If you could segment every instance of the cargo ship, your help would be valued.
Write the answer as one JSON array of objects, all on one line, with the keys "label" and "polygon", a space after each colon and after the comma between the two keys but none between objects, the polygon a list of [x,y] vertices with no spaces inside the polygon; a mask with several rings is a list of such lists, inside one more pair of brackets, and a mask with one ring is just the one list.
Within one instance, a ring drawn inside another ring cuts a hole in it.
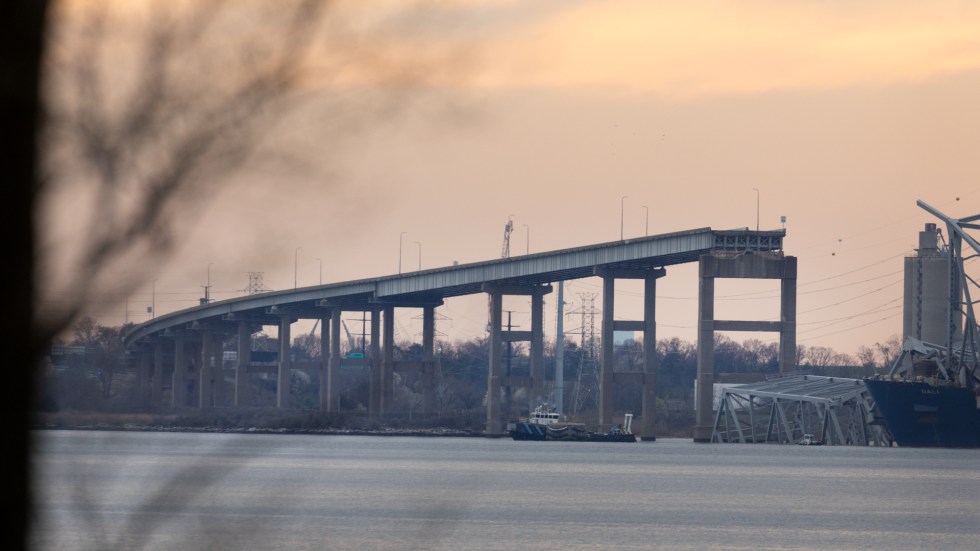
[{"label": "cargo ship", "polygon": [[528,417],[509,424],[508,431],[513,440],[526,441],[567,441],[590,442],[636,442],[636,437],[631,431],[632,413],[626,413],[624,425],[616,425],[607,433],[596,433],[588,431],[583,423],[571,423],[561,421],[558,413],[539,406]]},{"label": "cargo ship", "polygon": [[874,400],[878,410],[895,443],[904,447],[940,447],[971,448],[980,447],[980,412],[977,408],[978,397],[975,391],[961,387],[935,384],[921,380],[902,380],[868,379],[863,382]]},{"label": "cargo ship", "polygon": [[936,224],[928,223],[919,235],[919,245],[916,256],[906,258],[905,270],[904,341],[901,353],[886,376],[863,381],[874,401],[873,422],[884,424],[895,443],[901,446],[975,448],[980,446],[980,332],[974,308],[974,297],[980,295],[979,278],[967,274],[966,259],[980,256],[980,243],[966,231],[979,229],[980,214],[957,219],[949,217],[922,201],[917,201],[917,205],[945,222],[945,236]]}]

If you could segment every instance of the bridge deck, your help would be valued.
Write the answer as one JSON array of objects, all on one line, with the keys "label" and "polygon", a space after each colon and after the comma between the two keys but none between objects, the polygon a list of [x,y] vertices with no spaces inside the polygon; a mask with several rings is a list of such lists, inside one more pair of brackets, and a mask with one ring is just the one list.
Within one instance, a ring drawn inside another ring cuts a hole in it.
[{"label": "bridge deck", "polygon": [[273,307],[303,317],[316,318],[327,313],[319,304],[338,305],[347,310],[363,311],[376,303],[429,304],[451,297],[480,293],[484,284],[517,285],[534,285],[590,277],[598,269],[651,269],[695,261],[702,255],[710,252],[734,254],[745,252],[781,252],[785,231],[716,230],[702,228],[691,230],[573,248],[366,279],[249,295],[203,305],[160,316],[139,325],[125,338],[127,346],[147,337],[196,322],[245,319],[271,324],[278,323],[278,318],[269,312]]}]

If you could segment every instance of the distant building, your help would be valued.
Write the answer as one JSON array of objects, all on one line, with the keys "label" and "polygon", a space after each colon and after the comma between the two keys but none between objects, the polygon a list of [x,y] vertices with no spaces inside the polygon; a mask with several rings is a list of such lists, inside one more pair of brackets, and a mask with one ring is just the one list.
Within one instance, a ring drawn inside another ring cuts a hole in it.
[{"label": "distant building", "polygon": [[614,331],[613,335],[613,339],[614,345],[620,345],[624,344],[628,340],[636,340],[636,332],[632,331]]}]

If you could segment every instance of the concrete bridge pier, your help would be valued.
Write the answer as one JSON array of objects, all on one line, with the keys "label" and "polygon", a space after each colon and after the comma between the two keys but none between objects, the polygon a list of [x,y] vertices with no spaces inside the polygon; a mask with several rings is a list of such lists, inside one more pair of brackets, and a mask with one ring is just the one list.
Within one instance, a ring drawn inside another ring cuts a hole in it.
[{"label": "concrete bridge pier", "polygon": [[154,344],[153,361],[153,373],[151,393],[151,403],[155,406],[159,406],[164,405],[163,387],[164,371],[164,345],[162,339],[158,339]]},{"label": "concrete bridge pier", "polygon": [[329,358],[326,369],[326,397],[321,396],[321,403],[325,402],[325,411],[332,413],[340,413],[340,407],[339,371],[341,362],[340,335],[342,330],[341,321],[341,308],[335,307],[330,310],[330,346],[324,354],[328,354]]},{"label": "concrete bridge pier", "polygon": [[[540,404],[543,398],[543,296],[553,291],[551,285],[506,285],[484,284],[483,289],[490,296],[490,331],[486,433],[490,435],[504,434],[506,417],[512,404],[507,403],[501,404],[501,390],[508,396],[510,389],[522,387],[528,390],[528,406],[531,411]],[[532,326],[530,331],[502,331],[502,304],[504,295],[520,295],[532,297]],[[509,373],[503,373],[501,347],[503,342],[522,342],[529,341],[531,363],[529,376],[515,376]]]},{"label": "concrete bridge pier", "polygon": [[[702,255],[699,260],[699,305],[698,328],[696,423],[694,434],[694,442],[710,442],[713,431],[713,385],[718,376],[714,371],[714,331],[751,331],[778,332],[780,336],[779,355],[779,373],[786,373],[796,368],[796,300],[797,258],[774,253],[744,253],[730,256]],[[781,279],[781,297],[780,322],[759,321],[714,320],[714,281],[718,278]]]},{"label": "concrete bridge pier", "polygon": [[423,307],[423,374],[423,411],[426,416],[432,416],[436,414],[435,399],[435,386],[437,382],[438,376],[434,353],[435,325],[435,306],[428,305]]},{"label": "concrete bridge pier", "polygon": [[138,360],[137,381],[138,397],[139,404],[150,404],[151,394],[151,380],[152,352],[150,348],[144,344],[139,345]]},{"label": "concrete bridge pier", "polygon": [[201,334],[201,340],[198,359],[199,358],[197,374],[197,384],[198,404],[200,408],[209,408],[214,406],[213,397],[213,376],[212,359],[214,334],[210,328],[204,328]]},{"label": "concrete bridge pier", "polygon": [[381,324],[380,309],[373,306],[370,312],[371,316],[370,325],[369,372],[369,416],[374,417],[379,417],[383,415],[385,389],[383,385],[384,377],[381,353],[381,344],[380,340]]},{"label": "concrete bridge pier", "polygon": [[174,369],[172,379],[171,407],[186,407],[188,398],[187,393],[187,382],[186,377],[188,369],[188,363],[186,353],[186,349],[189,344],[187,335],[179,334],[174,338]]},{"label": "concrete bridge pier", "polygon": [[[640,435],[654,435],[656,396],[656,280],[666,275],[665,269],[612,269],[599,267],[594,270],[595,274],[603,279],[603,303],[601,333],[599,414],[599,431],[608,431],[614,424],[614,385],[619,384],[642,384],[642,424],[639,428]],[[631,331],[643,333],[644,356],[642,373],[615,373],[614,368],[614,331]],[[644,279],[644,317],[643,321],[616,320],[614,315],[615,303],[615,279]]]},{"label": "concrete bridge pier", "polygon": [[233,402],[236,407],[246,407],[252,404],[250,395],[251,387],[251,375],[248,370],[251,360],[251,336],[252,332],[248,322],[244,320],[238,320],[237,325],[237,334],[238,338],[235,368],[235,372],[234,397]]},{"label": "concrete bridge pier", "polygon": [[278,409],[285,409],[289,408],[290,388],[292,361],[291,363],[291,325],[294,321],[291,315],[285,314],[280,317],[279,332],[279,352],[277,378],[277,400],[276,405]]}]

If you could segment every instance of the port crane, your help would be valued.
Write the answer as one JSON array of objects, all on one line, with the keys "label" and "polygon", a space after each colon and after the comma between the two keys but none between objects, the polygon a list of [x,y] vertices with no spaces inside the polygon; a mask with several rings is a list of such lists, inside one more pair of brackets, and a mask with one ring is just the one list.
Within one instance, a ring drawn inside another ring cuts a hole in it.
[{"label": "port crane", "polygon": [[[503,242],[501,252],[501,258],[510,258],[510,237],[513,230],[513,224],[512,219],[513,215],[510,215],[506,224],[505,223]],[[492,325],[492,307],[491,300],[488,296],[488,320],[486,328],[486,332],[490,332]]]}]

